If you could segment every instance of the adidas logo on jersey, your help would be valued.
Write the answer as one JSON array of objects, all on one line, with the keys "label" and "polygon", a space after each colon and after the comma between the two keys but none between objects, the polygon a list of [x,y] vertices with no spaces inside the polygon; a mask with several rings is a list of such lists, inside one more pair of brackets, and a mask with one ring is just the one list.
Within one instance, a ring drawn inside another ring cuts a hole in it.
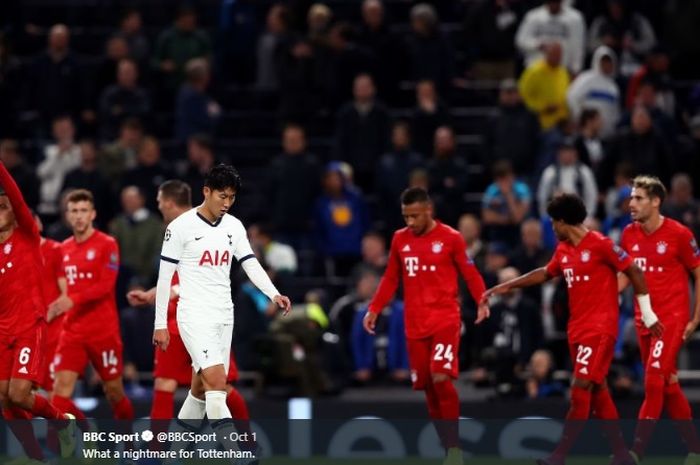
[{"label": "adidas logo on jersey", "polygon": [[579,373],[584,374],[588,374],[589,372],[587,368],[588,367],[584,367],[579,370]]},{"label": "adidas logo on jersey", "polygon": [[657,360],[651,364],[651,367],[658,369],[660,369],[660,362]]},{"label": "adidas logo on jersey", "polygon": [[18,373],[24,374],[28,374],[28,370],[27,370],[26,366],[22,366],[18,371]]},{"label": "adidas logo on jersey", "polygon": [[446,369],[451,369],[452,367],[451,362],[446,362],[448,363],[444,364],[443,368]]},{"label": "adidas logo on jersey", "polygon": [[633,253],[634,252],[638,252],[639,250],[639,248],[638,244],[635,244],[632,248]]},{"label": "adidas logo on jersey", "polygon": [[410,247],[408,244],[403,247],[402,252],[410,252]]},{"label": "adidas logo on jersey", "polygon": [[111,368],[109,373],[111,374],[115,374],[117,373],[117,369],[114,367]]},{"label": "adidas logo on jersey", "polygon": [[565,256],[564,258],[563,256],[562,263],[568,263],[568,257]]}]

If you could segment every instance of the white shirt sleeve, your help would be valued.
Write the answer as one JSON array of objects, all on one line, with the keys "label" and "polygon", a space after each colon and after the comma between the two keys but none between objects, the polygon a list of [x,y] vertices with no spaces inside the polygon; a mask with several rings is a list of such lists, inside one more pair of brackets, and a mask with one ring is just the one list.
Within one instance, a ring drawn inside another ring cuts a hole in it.
[{"label": "white shirt sleeve", "polygon": [[242,261],[241,266],[253,284],[259,289],[271,300],[276,296],[280,294],[263,268],[257,259],[253,256],[252,258]]},{"label": "white shirt sleeve", "polygon": [[585,24],[582,14],[576,10],[572,9],[573,13],[570,24],[571,28],[571,35],[569,40],[571,57],[570,65],[574,74],[577,74],[582,71],[585,54],[585,36],[586,32],[585,28]]},{"label": "white shirt sleeve", "polygon": [[161,259],[157,284],[156,287],[156,307],[154,328],[155,330],[167,328],[167,313],[170,296],[172,278],[177,268],[176,264],[166,260]]},{"label": "white shirt sleeve", "polygon": [[532,10],[525,15],[525,16],[517,31],[515,41],[518,48],[523,55],[525,55],[526,61],[530,63],[531,55],[537,53],[541,42],[540,38],[535,36],[536,31],[535,26],[539,19],[538,17],[537,10]]},{"label": "white shirt sleeve", "polygon": [[177,265],[182,255],[184,247],[184,239],[178,226],[171,224],[166,230],[164,236],[161,254],[161,260],[168,261]]}]

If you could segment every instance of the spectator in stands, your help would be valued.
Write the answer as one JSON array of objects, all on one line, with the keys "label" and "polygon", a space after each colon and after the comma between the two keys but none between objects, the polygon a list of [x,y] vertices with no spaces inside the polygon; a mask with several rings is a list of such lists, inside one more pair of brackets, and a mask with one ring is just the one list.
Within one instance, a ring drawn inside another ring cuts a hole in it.
[{"label": "spectator in stands", "polygon": [[361,8],[362,22],[358,36],[358,43],[370,50],[378,62],[375,73],[379,95],[386,101],[395,102],[399,89],[399,83],[406,66],[405,50],[402,45],[401,38],[391,31],[386,20],[384,6],[381,0],[363,0]]},{"label": "spectator in stands", "polygon": [[145,72],[149,61],[150,53],[150,43],[148,38],[143,31],[142,17],[140,12],[135,9],[127,9],[121,18],[119,29],[116,35],[124,39],[128,45],[129,55],[137,63],[139,68]]},{"label": "spectator in stands", "polygon": [[553,379],[554,365],[552,354],[547,350],[541,349],[534,352],[531,357],[529,363],[529,375],[526,381],[526,390],[527,398],[534,399],[556,397],[564,397],[567,389],[563,383]]},{"label": "spectator in stands", "polygon": [[268,212],[271,225],[281,242],[287,243],[298,250],[312,248],[309,236],[313,207],[314,202],[320,193],[319,182],[321,178],[321,170],[317,158],[308,152],[305,131],[303,127],[295,124],[288,124],[284,129],[282,135],[282,153],[272,160],[267,171],[268,175],[265,194],[268,202]]},{"label": "spectator in stands", "polygon": [[208,59],[211,53],[211,46],[209,38],[206,32],[197,28],[197,18],[195,10],[191,7],[185,6],[178,9],[174,25],[160,34],[157,41],[154,53],[155,68],[160,72],[162,97],[167,104],[166,108],[170,108],[169,101],[180,86],[185,76],[187,63],[196,58]]},{"label": "spectator in stands", "polygon": [[588,51],[591,53],[602,45],[609,47],[620,57],[620,73],[626,77],[631,75],[639,68],[641,60],[652,48],[656,43],[655,33],[649,21],[642,15],[633,11],[633,4],[627,0],[608,0],[605,14],[596,17],[590,25],[588,40]]},{"label": "spectator in stands", "polygon": [[266,17],[266,26],[265,31],[260,35],[257,45],[257,62],[256,87],[261,90],[270,91],[276,91],[279,87],[279,81],[276,66],[277,57],[281,46],[287,39],[289,32],[290,22],[289,11],[286,6],[280,3],[276,3],[271,6]]},{"label": "spectator in stands", "polygon": [[430,154],[433,148],[435,133],[438,127],[450,125],[451,119],[448,109],[437,93],[434,82],[427,80],[422,80],[416,84],[416,105],[413,110],[412,119],[412,124],[413,146],[420,154]]},{"label": "spectator in stands", "polygon": [[459,154],[454,132],[450,127],[442,126],[435,131],[434,141],[433,158],[428,161],[427,167],[430,178],[431,197],[435,203],[437,216],[441,221],[454,227],[464,209],[464,195],[468,188],[469,176],[467,165],[463,155]]},{"label": "spectator in stands", "polygon": [[546,0],[543,5],[530,10],[523,19],[516,34],[516,45],[524,56],[528,67],[546,55],[550,43],[556,42],[561,44],[563,57],[561,61],[564,68],[574,75],[578,74],[583,68],[585,53],[585,22],[581,13],[561,0]]},{"label": "spectator in stands", "polygon": [[580,162],[578,152],[572,139],[566,139],[559,146],[556,162],[545,169],[540,180],[537,191],[537,199],[540,217],[544,219],[548,217],[546,210],[548,202],[555,196],[561,193],[573,193],[582,198],[589,216],[594,217],[597,209],[598,195],[598,189],[593,172],[590,167]]},{"label": "spectator in stands", "polygon": [[539,145],[540,128],[538,118],[523,104],[515,79],[505,79],[500,83],[498,112],[488,120],[485,131],[486,157],[487,166],[492,167],[494,163],[500,160],[508,160],[518,176],[530,176],[533,172]]},{"label": "spectator in stands", "polygon": [[550,129],[563,119],[568,118],[568,109],[566,99],[566,95],[570,82],[569,74],[566,69],[561,63],[562,49],[559,43],[554,42],[543,46],[545,55],[543,59],[532,62],[521,75],[519,82],[520,93],[527,107],[538,115],[542,130],[546,131]]},{"label": "spectator in stands", "polygon": [[216,41],[217,63],[215,68],[225,82],[241,85],[250,85],[255,79],[256,42],[258,38],[259,2],[252,0],[225,0],[220,3],[218,18],[219,33]]},{"label": "spectator in stands", "polygon": [[318,65],[314,47],[306,38],[290,34],[281,41],[277,54],[277,77],[280,87],[280,105],[279,110],[281,119],[287,121],[303,122],[311,118],[321,105],[319,96],[320,90],[319,78],[317,74]]},{"label": "spectator in stands", "polygon": [[453,49],[448,39],[440,29],[439,18],[433,6],[427,3],[419,3],[410,9],[411,32],[407,38],[407,48],[409,64],[410,79],[414,81],[427,80],[433,81],[440,91],[444,93],[448,91],[455,75]]},{"label": "spectator in stands", "polygon": [[405,225],[399,206],[400,195],[408,186],[410,173],[424,166],[423,155],[412,150],[410,129],[408,123],[404,121],[398,121],[393,124],[391,138],[392,150],[386,153],[379,159],[374,184],[378,200],[379,209],[382,213],[386,231],[393,231]]},{"label": "spectator in stands", "polygon": [[[673,113],[668,113],[663,106],[667,100],[664,99],[656,82],[650,79],[644,80],[638,85],[635,104],[643,106],[647,109],[652,120],[653,125],[658,129],[669,143],[674,143],[677,136],[678,131]],[[626,126],[630,124],[631,112],[627,111],[623,116],[620,122],[620,126]],[[673,100],[673,95],[670,96]]]},{"label": "spectator in stands", "polygon": [[518,27],[519,17],[516,4],[507,0],[479,0],[474,2],[468,11],[464,27],[465,39],[471,53],[472,64],[471,71],[475,79],[496,80],[501,81],[515,76],[515,35]]},{"label": "spectator in stands", "polygon": [[138,119],[128,118],[121,123],[118,139],[102,148],[98,158],[98,165],[100,173],[107,179],[114,194],[117,194],[121,186],[121,178],[126,170],[134,168],[136,164],[137,155],[144,137],[142,125]]},{"label": "spectator in stands", "polygon": [[0,137],[11,137],[15,135],[15,128],[21,97],[20,92],[22,81],[22,72],[20,60],[12,55],[8,41],[3,33],[0,33],[0,106],[3,110],[0,114]]},{"label": "spectator in stands", "polygon": [[175,113],[175,137],[179,140],[184,142],[193,134],[201,133],[213,135],[218,121],[221,115],[221,106],[206,93],[210,81],[211,73],[209,65],[205,59],[193,59],[187,63],[186,68],[187,82],[181,86],[177,96]]},{"label": "spectator in stands", "polygon": [[517,180],[511,164],[505,159],[494,164],[493,169],[494,182],[487,188],[482,199],[482,218],[484,226],[488,227],[488,236],[490,240],[504,242],[513,246],[518,243],[519,233],[519,225],[528,215],[531,207],[532,195],[528,186],[524,183]]},{"label": "spectator in stands", "polygon": [[458,229],[467,244],[467,253],[476,266],[480,271],[484,271],[486,251],[486,244],[481,238],[481,224],[478,218],[472,214],[465,214],[460,217],[458,224]]},{"label": "spectator in stands", "polygon": [[651,82],[657,90],[656,101],[654,106],[657,106],[670,116],[673,116],[675,111],[675,99],[670,72],[670,59],[668,51],[662,46],[656,45],[646,56],[645,63],[634,73],[630,79],[627,87],[626,106],[628,110],[632,110],[634,106],[638,103],[639,88],[643,82]]},{"label": "spectator in stands", "polygon": [[118,135],[122,122],[127,118],[135,118],[144,119],[150,113],[150,100],[147,92],[137,84],[139,72],[136,62],[130,59],[122,59],[117,69],[117,83],[108,87],[102,92],[99,105],[100,123],[100,135],[103,140],[112,140]]},{"label": "spectator in stands", "polygon": [[326,270],[328,275],[346,277],[354,265],[360,260],[362,238],[368,229],[369,225],[369,216],[367,206],[360,192],[349,186],[338,162],[332,162],[327,165],[323,180],[323,194],[316,200],[314,208],[314,220],[316,243],[319,251],[326,260]]},{"label": "spectator in stands", "polygon": [[87,100],[85,76],[82,67],[77,58],[70,49],[70,31],[65,25],[59,24],[52,27],[49,33],[47,50],[34,60],[31,71],[27,76],[25,92],[25,109],[37,112],[42,124],[47,124],[53,121],[56,117],[66,114],[74,118],[90,119],[89,103]]},{"label": "spectator in stands", "polygon": [[616,69],[616,58],[612,49],[602,45],[595,52],[592,58],[590,69],[583,72],[574,80],[567,92],[567,100],[572,117],[578,120],[583,110],[591,108],[597,109],[602,120],[601,136],[605,138],[614,134],[615,128],[620,116],[620,91],[615,81]]},{"label": "spectator in stands", "polygon": [[39,192],[40,184],[34,170],[24,160],[22,155],[19,150],[19,146],[16,140],[10,139],[5,139],[0,142],[0,160],[5,166],[23,194],[24,199],[30,209],[36,209],[39,201]]},{"label": "spectator in stands", "polygon": [[327,42],[333,19],[333,12],[328,6],[322,3],[315,3],[308,9],[307,20],[308,32],[307,37],[310,43],[315,46],[324,46]]},{"label": "spectator in stands", "polygon": [[623,230],[626,226],[632,222],[629,205],[631,194],[631,188],[629,183],[614,190],[615,194],[615,199],[614,208],[608,212],[602,224],[601,232],[607,236],[617,244],[619,244]]},{"label": "spectator in stands", "polygon": [[66,174],[80,165],[81,160],[80,147],[75,141],[75,129],[70,116],[58,116],[53,120],[52,127],[54,142],[46,146],[44,150],[44,160],[37,166],[37,174],[41,183],[38,211],[46,225],[52,222],[58,217],[59,211],[58,206],[59,198]]},{"label": "spectator in stands", "polygon": [[146,208],[144,196],[137,186],[126,186],[121,193],[121,202],[122,212],[112,222],[109,229],[110,233],[118,242],[121,255],[121,266],[130,286],[141,286],[145,288],[151,287],[155,281],[157,270],[156,266],[162,244],[163,224],[159,217]]},{"label": "spectator in stands", "polygon": [[79,142],[80,165],[66,174],[64,182],[60,192],[64,193],[76,189],[86,189],[93,193],[95,209],[100,213],[95,220],[99,228],[104,229],[115,213],[114,200],[115,200],[108,181],[99,171],[98,162],[98,152],[94,141],[86,139]]},{"label": "spectator in stands", "polygon": [[362,240],[361,251],[362,257],[361,262],[354,267],[351,273],[351,286],[354,287],[362,275],[369,271],[378,276],[382,276],[386,268],[388,258],[386,241],[383,235],[375,231],[370,231],[363,236]]},{"label": "spectator in stands", "polygon": [[694,198],[693,193],[693,185],[690,177],[685,173],[676,173],[671,180],[670,189],[667,200],[663,203],[662,210],[664,215],[681,222],[695,231],[697,231],[700,221],[699,215],[700,211],[698,203]]},{"label": "spectator in stands", "polygon": [[579,119],[579,130],[574,143],[579,156],[580,162],[592,168],[599,187],[605,187],[601,182],[604,177],[601,171],[606,155],[607,146],[601,138],[602,119],[598,110],[591,108],[582,109]]},{"label": "spectator in stands", "polygon": [[127,41],[122,37],[118,35],[114,35],[108,39],[105,45],[105,55],[101,60],[97,68],[94,78],[90,83],[91,87],[91,98],[98,99],[103,91],[114,84],[118,82],[118,69],[122,60],[129,59],[130,53]]},{"label": "spectator in stands", "polygon": [[296,274],[298,267],[297,256],[295,250],[290,246],[280,242],[275,239],[272,229],[267,225],[263,223],[253,223],[248,228],[248,235],[252,246],[258,249],[264,261],[271,270],[279,277],[281,273]]},{"label": "spectator in stands", "polygon": [[605,195],[604,204],[604,210],[607,215],[611,217],[618,217],[625,214],[621,209],[620,196],[622,189],[630,186],[634,177],[636,172],[632,164],[625,162],[617,165],[615,168],[613,183],[608,189]]},{"label": "spectator in stands", "polygon": [[[520,243],[509,253],[509,265],[524,273],[530,270],[545,266],[551,257],[551,252],[545,248],[543,240],[543,230],[541,221],[531,218],[524,221],[520,226]],[[540,286],[534,286],[523,289],[523,293],[539,305],[542,303],[542,295]]]},{"label": "spectator in stands", "polygon": [[139,147],[136,166],[125,173],[122,180],[123,187],[132,185],[137,187],[146,200],[145,205],[150,211],[155,212],[157,207],[156,202],[157,192],[160,185],[167,180],[173,178],[173,174],[169,168],[161,161],[160,147],[158,142],[154,137],[147,136],[143,140]]},{"label": "spectator in stands", "polygon": [[365,191],[373,191],[373,185],[376,161],[387,150],[390,127],[390,117],[388,111],[384,105],[375,100],[376,90],[372,78],[366,74],[361,74],[354,79],[353,90],[354,100],[341,107],[337,114],[334,153],[335,158],[349,163],[355,171],[355,183]]},{"label": "spectator in stands", "polygon": [[195,134],[190,136],[187,142],[187,152],[188,164],[185,172],[182,178],[192,188],[192,201],[193,205],[199,205],[203,200],[203,195],[204,177],[216,163],[213,142],[211,138],[205,134]]}]

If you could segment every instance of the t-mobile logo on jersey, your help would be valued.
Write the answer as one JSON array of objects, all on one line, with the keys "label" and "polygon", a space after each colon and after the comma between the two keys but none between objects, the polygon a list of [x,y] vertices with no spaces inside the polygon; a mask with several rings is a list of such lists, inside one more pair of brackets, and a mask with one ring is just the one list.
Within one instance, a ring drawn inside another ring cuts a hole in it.
[{"label": "t-mobile logo on jersey", "polygon": [[416,276],[416,272],[419,268],[418,263],[418,257],[405,257],[404,259],[406,268],[408,272],[408,276],[410,277],[414,277]]},{"label": "t-mobile logo on jersey", "polygon": [[77,266],[73,265],[69,266],[65,266],[65,274],[69,284],[74,286],[76,278],[78,277]]},{"label": "t-mobile logo on jersey", "polygon": [[589,276],[585,275],[582,277],[578,275],[575,275],[573,267],[563,269],[564,278],[567,284],[567,288],[571,288],[573,286],[573,282],[578,282],[582,280],[585,281],[589,281]]},{"label": "t-mobile logo on jersey", "polygon": [[663,272],[663,267],[659,266],[656,267],[652,266],[647,266],[647,259],[643,257],[638,257],[634,258],[634,263],[644,272]]}]

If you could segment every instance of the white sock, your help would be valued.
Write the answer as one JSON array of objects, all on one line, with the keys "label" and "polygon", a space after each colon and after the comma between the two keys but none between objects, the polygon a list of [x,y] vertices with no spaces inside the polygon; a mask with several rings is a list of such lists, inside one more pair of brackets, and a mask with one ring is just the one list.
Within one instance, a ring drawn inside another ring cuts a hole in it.
[{"label": "white sock", "polygon": [[228,418],[232,418],[226,402],[227,393],[224,391],[208,391],[205,393],[206,405],[206,412],[208,419],[212,422],[219,419]]},{"label": "white sock", "polygon": [[178,414],[177,418],[181,420],[202,420],[207,412],[206,407],[206,401],[197,398],[188,390],[188,394]]}]

